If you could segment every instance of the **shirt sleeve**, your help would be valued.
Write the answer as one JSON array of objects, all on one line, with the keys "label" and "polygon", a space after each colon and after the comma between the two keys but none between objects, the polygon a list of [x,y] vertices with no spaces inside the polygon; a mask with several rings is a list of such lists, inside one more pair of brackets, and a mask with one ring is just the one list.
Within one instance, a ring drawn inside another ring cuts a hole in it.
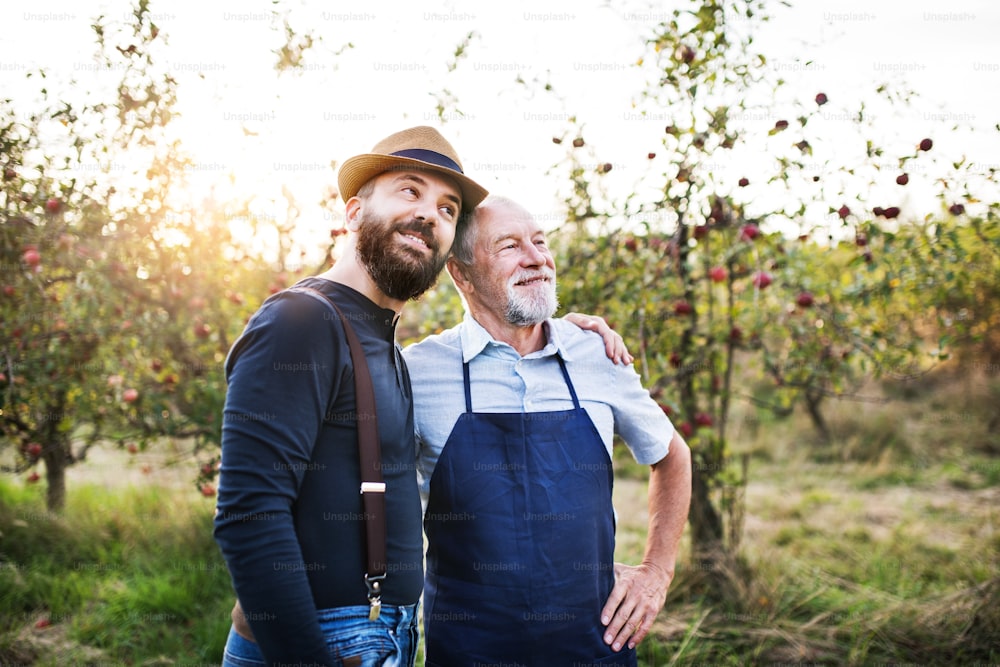
[{"label": "shirt sleeve", "polygon": [[302,553],[295,531],[292,511],[329,401],[340,373],[336,371],[345,361],[323,304],[306,295],[282,295],[260,309],[234,346],[227,361],[228,386],[222,433],[222,459],[214,534],[227,563],[235,590],[267,664],[332,664],[316,614]]},{"label": "shirt sleeve", "polygon": [[631,365],[625,366],[615,363],[613,383],[614,390],[609,392],[607,398],[611,406],[614,419],[615,431],[625,442],[637,462],[644,465],[651,465],[663,459],[669,453],[669,443],[673,437],[674,427],[670,420],[642,384],[641,378]]}]

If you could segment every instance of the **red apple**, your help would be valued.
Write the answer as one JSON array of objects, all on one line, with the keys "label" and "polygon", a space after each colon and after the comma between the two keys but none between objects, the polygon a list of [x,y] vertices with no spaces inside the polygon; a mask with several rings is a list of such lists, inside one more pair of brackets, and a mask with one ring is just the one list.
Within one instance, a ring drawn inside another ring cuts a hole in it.
[{"label": "red apple", "polygon": [[743,177],[739,179],[738,184],[739,187],[745,187],[749,185],[749,181],[747,178]]},{"label": "red apple", "polygon": [[42,445],[36,442],[34,442],[27,445],[26,449],[26,453],[32,458],[37,458],[41,455],[42,451]]},{"label": "red apple", "polygon": [[647,154],[647,158],[651,160],[655,158],[656,157],[656,153],[652,152],[650,152]]},{"label": "red apple", "polygon": [[131,442],[126,445],[126,449],[129,453],[133,455],[138,453],[139,449],[136,443]]},{"label": "red apple", "polygon": [[693,308],[691,304],[685,300],[681,300],[676,302],[674,306],[674,311],[676,315],[683,316],[689,315],[693,313]]},{"label": "red apple", "polygon": [[197,337],[202,338],[208,337],[211,333],[211,328],[209,324],[203,323],[198,323],[194,325],[194,333]]},{"label": "red apple", "polygon": [[923,151],[928,151],[932,149],[933,142],[930,138],[926,138],[921,141],[919,145],[919,149]]},{"label": "red apple", "polygon": [[828,101],[828,96],[824,93],[821,92],[816,95],[815,100],[816,104],[819,106],[825,105]]},{"label": "red apple", "polygon": [[897,176],[896,181],[897,185],[906,185],[908,182],[908,174],[904,173]]},{"label": "red apple", "polygon": [[16,293],[16,289],[11,285],[5,285],[3,288],[3,292],[5,296],[12,296]]},{"label": "red apple", "polygon": [[682,434],[685,438],[689,438],[693,432],[693,427],[689,422],[685,421],[686,422],[681,423],[678,428]]},{"label": "red apple", "polygon": [[132,403],[136,401],[139,397],[139,393],[136,389],[132,388],[128,388],[123,391],[122,395],[122,399],[127,403]]},{"label": "red apple", "polygon": [[41,617],[35,622],[34,627],[37,629],[43,629],[52,625],[50,617]]},{"label": "red apple", "polygon": [[664,403],[660,403],[659,406],[663,412],[667,417],[670,417],[674,410],[668,404]]},{"label": "red apple", "polygon": [[696,426],[701,427],[710,427],[713,425],[713,421],[711,415],[702,412],[695,415],[695,422]]},{"label": "red apple", "polygon": [[59,199],[55,198],[49,198],[45,204],[45,210],[49,213],[53,214],[58,213],[61,208],[62,203]]},{"label": "red apple", "polygon": [[163,366],[162,361],[158,359],[154,359],[151,363],[151,368],[154,372],[158,372],[162,370]]},{"label": "red apple", "polygon": [[752,241],[760,236],[760,231],[757,225],[752,223],[749,223],[741,227],[739,238],[742,241]]},{"label": "red apple", "polygon": [[203,496],[210,497],[215,495],[215,489],[213,485],[207,483],[200,486],[200,491]]},{"label": "red apple", "polygon": [[848,206],[842,205],[837,212],[840,218],[844,219],[850,214],[850,210]]},{"label": "red apple", "polygon": [[37,482],[40,480],[40,476],[37,471],[33,471],[26,479],[27,482],[32,484]]},{"label": "red apple", "polygon": [[627,250],[631,252],[635,252],[638,248],[638,244],[636,238],[630,236],[624,241],[624,246]]},{"label": "red apple", "polygon": [[758,271],[754,276],[752,281],[754,286],[759,289],[763,289],[769,286],[773,281],[773,277],[768,272],[762,271]]},{"label": "red apple", "polygon": [[707,236],[710,228],[706,225],[696,225],[694,228],[693,235],[696,240],[699,240]]},{"label": "red apple", "polygon": [[37,267],[41,261],[41,257],[39,252],[33,248],[29,248],[22,254],[22,261],[30,267]]},{"label": "red apple", "polygon": [[804,308],[811,307],[814,303],[814,298],[812,294],[807,291],[802,291],[797,297],[796,302],[799,306]]},{"label": "red apple", "polygon": [[728,275],[728,272],[726,268],[722,266],[714,266],[708,272],[709,276],[712,281],[717,283],[725,281]]}]

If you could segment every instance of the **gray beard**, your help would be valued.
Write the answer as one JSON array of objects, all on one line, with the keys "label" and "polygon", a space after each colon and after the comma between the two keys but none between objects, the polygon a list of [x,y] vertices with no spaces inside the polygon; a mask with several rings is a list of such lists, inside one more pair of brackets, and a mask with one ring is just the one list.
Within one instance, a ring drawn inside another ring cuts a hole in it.
[{"label": "gray beard", "polygon": [[532,326],[540,323],[553,316],[558,307],[558,298],[554,279],[547,284],[546,289],[539,294],[523,295],[516,293],[513,283],[521,278],[515,276],[507,286],[508,301],[505,314],[505,318],[510,324],[521,327]]}]

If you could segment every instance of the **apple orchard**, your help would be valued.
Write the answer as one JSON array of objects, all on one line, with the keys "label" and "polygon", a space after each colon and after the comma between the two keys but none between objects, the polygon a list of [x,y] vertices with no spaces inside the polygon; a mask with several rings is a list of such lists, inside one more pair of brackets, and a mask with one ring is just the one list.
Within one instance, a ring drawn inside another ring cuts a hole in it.
[{"label": "apple orchard", "polygon": [[[732,457],[730,416],[736,403],[780,417],[805,409],[816,426],[818,447],[830,436],[822,411],[830,400],[850,400],[868,379],[914,377],[947,360],[978,364],[994,376],[1000,368],[1000,231],[995,175],[935,158],[936,136],[906,138],[907,149],[890,155],[879,143],[887,133],[877,115],[859,114],[854,130],[858,152],[842,165],[826,154],[819,109],[839,102],[820,90],[762,132],[748,124],[743,90],[780,87],[749,38],[728,35],[723,3],[696,2],[674,12],[675,20],[649,26],[644,52],[635,54],[650,80],[636,104],[636,112],[671,108],[673,119],[637,157],[651,166],[624,196],[606,187],[613,165],[603,160],[576,115],[553,140],[565,152],[549,172],[557,177],[566,220],[553,231],[563,309],[602,315],[625,337],[648,388],[693,447],[695,483],[690,525],[693,549],[704,556],[735,547],[729,531],[732,491],[746,482],[746,472]],[[196,491],[213,496],[224,395],[223,360],[247,319],[265,297],[324,266],[301,266],[291,235],[295,219],[273,222],[279,257],[265,259],[229,222],[247,214],[247,200],[214,200],[195,207],[181,203],[189,162],[170,122],[178,86],[163,64],[164,42],[142,3],[126,25],[95,24],[100,64],[118,80],[111,98],[70,102],[38,83],[41,100],[26,114],[23,101],[0,100],[0,442],[3,471],[45,487],[49,509],[59,510],[66,501],[66,470],[95,447],[119,449],[123,459],[155,447],[189,460]],[[449,326],[461,316],[450,284],[407,309],[405,337]],[[903,212],[898,201],[867,201],[872,186],[901,200],[920,174],[920,187],[935,189],[936,209]],[[716,173],[712,165],[753,154],[767,156],[750,172],[731,179]],[[306,49],[290,34],[282,65],[294,69]],[[746,24],[764,12],[763,2],[734,3]],[[125,175],[80,167],[111,164],[129,165]],[[316,243],[332,249],[341,228]],[[907,104],[885,94],[886,106]],[[808,168],[825,159],[822,174]],[[324,204],[337,208],[335,193]]]}]

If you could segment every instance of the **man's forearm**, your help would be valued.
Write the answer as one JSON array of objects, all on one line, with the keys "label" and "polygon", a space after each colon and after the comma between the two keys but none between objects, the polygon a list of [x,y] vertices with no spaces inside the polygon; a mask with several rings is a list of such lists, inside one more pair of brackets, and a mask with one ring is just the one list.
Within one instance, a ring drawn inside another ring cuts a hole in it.
[{"label": "man's forearm", "polygon": [[643,562],[659,566],[673,579],[679,544],[688,516],[691,493],[691,460],[690,449],[679,434],[675,432],[670,444],[668,456],[651,466],[648,494],[648,511],[649,517],[646,547]]}]

